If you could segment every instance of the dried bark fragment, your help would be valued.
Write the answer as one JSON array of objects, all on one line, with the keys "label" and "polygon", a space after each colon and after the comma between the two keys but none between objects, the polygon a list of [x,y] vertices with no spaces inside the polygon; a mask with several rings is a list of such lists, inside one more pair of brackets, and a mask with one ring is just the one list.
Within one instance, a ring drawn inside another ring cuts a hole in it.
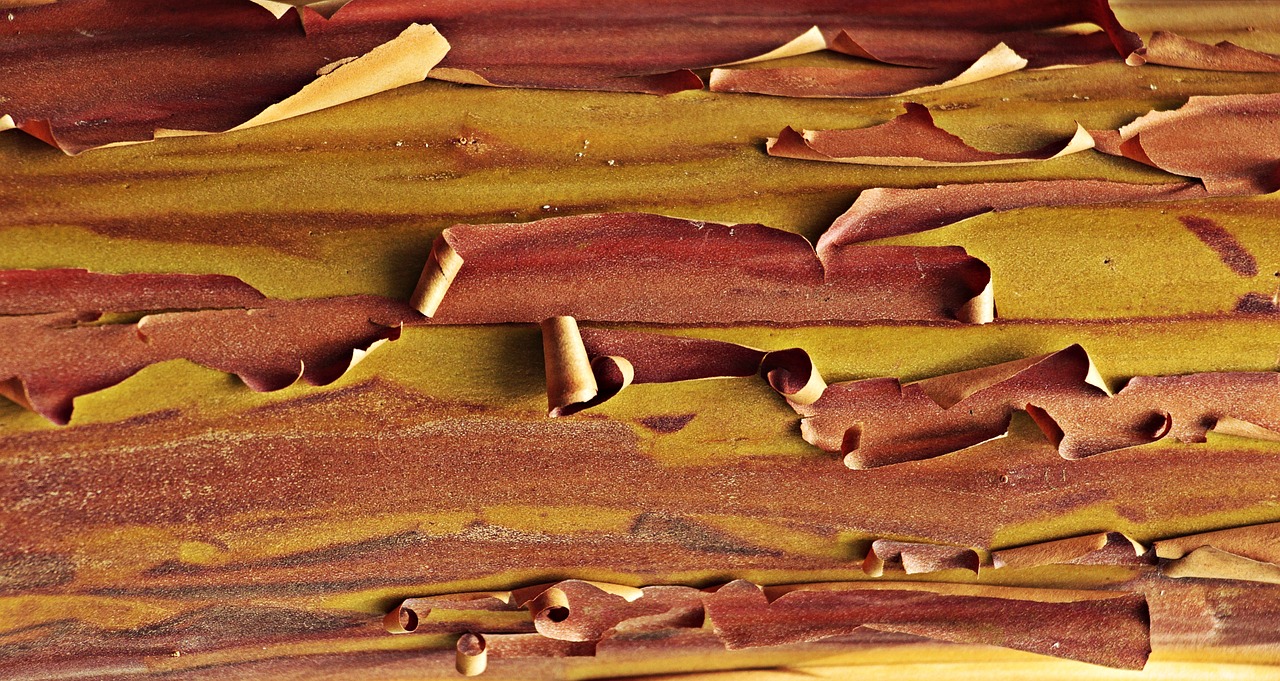
[{"label": "dried bark fragment", "polygon": [[1134,377],[1121,391],[1112,396],[1083,349],[1078,344],[1057,352],[904,384],[891,376],[827,384],[802,348],[768,352],[718,341],[599,329],[580,330],[572,319],[560,317],[543,323],[550,415],[567,415],[599,404],[632,383],[667,382],[724,376],[763,375],[801,417],[801,433],[806,441],[824,450],[844,454],[845,465],[858,470],[942,456],[1006,435],[1013,413],[1025,410],[1065,459],[1076,459],[1157,441],[1169,434],[1183,442],[1204,442],[1208,430],[1257,439],[1280,439],[1280,375],[1266,371]]},{"label": "dried bark fragment", "polygon": [[732,69],[716,68],[711,73],[708,86],[712,91],[762,94],[792,97],[825,98],[871,98],[901,95],[915,95],[977,82],[1026,68],[1028,61],[1001,41],[971,63],[950,64],[926,68],[904,68],[865,70],[824,67],[803,67]]},{"label": "dried bark fragment", "polygon": [[[101,308],[93,311],[0,316],[0,340],[10,350],[0,356],[0,394],[60,425],[69,422],[75,397],[113,386],[149,365],[173,359],[185,359],[239,376],[250,388],[259,391],[277,390],[300,380],[313,386],[331,383],[378,345],[399,337],[402,325],[419,321],[421,316],[401,303],[374,296],[289,301],[268,299],[235,278],[182,275],[98,275],[75,270],[55,270],[47,272],[0,273],[0,280],[14,283],[0,308],[32,311],[61,305],[71,310]],[[149,314],[134,323],[97,323],[100,312],[144,310],[154,306],[178,308],[249,302],[249,308],[205,309]],[[60,282],[69,286],[61,291],[52,287]]]},{"label": "dried bark fragment", "polygon": [[1156,541],[1154,546],[1157,557],[1170,561],[1161,571],[1171,577],[1195,577],[1280,583],[1280,523],[1266,523],[1201,533]]},{"label": "dried bark fragment", "polygon": [[1120,532],[1101,532],[1092,534],[1055,540],[994,551],[992,555],[993,567],[997,569],[1007,568],[1020,569],[1062,564],[1091,565],[1135,565],[1150,564],[1147,548]]},{"label": "dried bark fragment", "polygon": [[804,350],[797,348],[768,352],[720,341],[601,329],[580,329],[573,317],[553,317],[542,323],[549,415],[554,417],[573,414],[604,402],[632,383],[661,383],[721,377],[744,377],[759,374],[792,403],[809,403],[819,398],[827,386]]},{"label": "dried bark fragment", "polygon": [[46,269],[42,270],[0,270],[0,315],[19,315],[66,312],[120,312],[210,308],[249,307],[266,299],[260,292],[237,278],[225,275],[155,274],[102,274],[80,269]]},{"label": "dried bark fragment", "polygon": [[1136,594],[1103,594],[1098,592],[1021,589],[1005,591],[997,587],[953,591],[954,585],[938,584],[926,590],[919,588],[869,588],[858,584],[801,586],[770,599],[758,585],[739,580],[721,587],[705,599],[708,622],[731,650],[812,641],[853,633],[863,628],[911,634],[948,642],[994,645],[1124,669],[1142,669],[1150,652],[1150,626],[1146,598]]},{"label": "dried bark fragment", "polygon": [[809,242],[799,235],[755,224],[726,225],[637,213],[620,213],[551,218],[523,224],[453,226],[437,238],[410,302],[435,322],[456,324],[530,322],[567,314],[583,320],[670,323],[724,323],[754,321],[789,323],[840,320],[943,320],[983,323],[995,317],[988,267],[956,247],[860,247],[826,251],[820,259]]},{"label": "dried bark fragment", "polygon": [[726,3],[705,0],[677,3],[617,5],[571,0],[540,4],[535,10],[513,13],[500,3],[446,3],[427,10],[412,0],[351,3],[327,21],[304,12],[308,32],[320,32],[334,26],[350,30],[387,31],[407,21],[432,21],[456,45],[432,77],[477,85],[628,91],[661,94],[703,87],[692,69],[765,60],[830,48],[854,56],[900,63],[972,62],[1006,36],[1034,47],[1045,34],[1037,31],[1087,22],[1103,27],[1103,33],[1066,48],[1045,50],[1045,63],[1096,61],[1108,55],[1130,55],[1142,44],[1136,35],[1120,27],[1107,3],[1094,0],[1064,0],[1048,3],[1004,0],[994,3],[932,2],[909,5],[881,0],[851,4],[830,1]]},{"label": "dried bark fragment", "polygon": [[295,22],[280,21],[244,0],[200,0],[176,4],[155,0],[85,0],[14,11],[14,20],[0,23],[0,82],[4,83],[3,115],[11,116],[13,125],[71,154],[115,143],[147,141],[157,137],[241,129],[315,111],[425,78],[449,46],[434,28],[405,22],[387,34],[373,35],[358,31],[333,31],[321,36],[305,36]]},{"label": "dried bark fragment", "polygon": [[1148,63],[1201,70],[1263,73],[1280,72],[1280,56],[1248,49],[1224,40],[1214,45],[1207,45],[1167,31],[1156,31],[1140,52]]},{"label": "dried bark fragment", "polygon": [[870,576],[881,577],[887,571],[904,573],[909,575],[935,572],[954,569],[965,569],[977,575],[982,561],[976,551],[970,548],[926,543],[885,540],[881,539],[873,542],[862,564],[863,571]]},{"label": "dried bark fragment", "polygon": [[960,138],[938,127],[926,106],[909,102],[904,104],[906,112],[888,122],[867,128],[843,130],[797,131],[789,127],[767,142],[766,149],[770,155],[797,159],[873,165],[914,166],[959,166],[988,165],[1047,160],[1078,152],[1094,147],[1093,137],[1079,125],[1071,138],[1034,150],[1023,152],[1004,153],[979,150],[969,145]]},{"label": "dried bark fragment", "polygon": [[1193,96],[1181,107],[1175,110],[1150,112],[1115,131],[1092,132],[1098,151],[1131,159],[1176,174],[1200,179],[1212,195],[1272,193],[1280,188],[1280,103],[1280,94],[1245,95]]},{"label": "dried bark fragment", "polygon": [[936,187],[916,189],[876,188],[863,191],[848,210],[838,218],[817,242],[818,253],[849,244],[915,233],[943,227],[980,215],[1030,207],[1088,205],[1136,202],[1175,201],[1203,198],[1208,195],[1200,183],[1135,184],[1095,180],[1050,180],[940,185]]}]

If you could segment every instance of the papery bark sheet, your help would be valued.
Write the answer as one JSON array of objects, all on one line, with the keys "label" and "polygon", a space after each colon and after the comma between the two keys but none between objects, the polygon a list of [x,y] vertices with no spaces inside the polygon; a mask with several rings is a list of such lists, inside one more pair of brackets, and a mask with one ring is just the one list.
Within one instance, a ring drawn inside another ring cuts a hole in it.
[{"label": "papery bark sheet", "polygon": [[[455,603],[469,609],[472,602],[515,604],[523,602],[537,628],[536,635],[471,631],[457,642],[457,670],[472,676],[484,672],[489,659],[501,650],[509,657],[596,655],[596,643],[611,640],[621,643],[630,635],[670,637],[708,628],[725,648],[738,649],[803,643],[880,631],[955,643],[995,645],[1120,668],[1142,669],[1150,650],[1150,621],[1146,599],[1139,594],[927,584],[838,583],[765,587],[740,580],[706,591],[677,586],[629,587],[573,579],[514,592],[410,599],[386,616],[394,633],[409,602]],[[693,647],[705,646],[708,641],[699,639]]]},{"label": "papery bark sheet", "polygon": [[[74,398],[115,385],[153,363],[182,358],[238,376],[256,391],[278,390],[300,380],[313,386],[332,383],[376,346],[399,337],[401,327],[422,318],[405,304],[370,295],[293,301],[269,299],[234,277],[207,275],[101,275],[78,270],[22,271],[0,272],[0,282],[7,282],[0,303],[11,314],[0,317],[0,340],[8,350],[0,356],[0,394],[62,425],[70,420]],[[99,322],[100,313],[166,309],[181,310],[148,314],[132,324]],[[67,312],[34,313],[57,307]]]},{"label": "papery bark sheet", "polygon": [[1021,569],[1064,564],[1087,565],[1141,565],[1150,563],[1147,548],[1122,533],[1116,532],[1100,532],[1092,534],[1054,540],[999,550],[992,552],[992,564],[995,569],[1007,568]]},{"label": "papery bark sheet", "polygon": [[1222,41],[1214,45],[1207,45],[1167,31],[1156,31],[1140,52],[1148,63],[1201,70],[1266,73],[1280,72],[1280,55],[1265,53],[1244,48],[1227,41]]},{"label": "papery bark sheet", "polygon": [[225,275],[154,274],[112,274],[96,273],[81,269],[47,269],[43,270],[0,270],[0,315],[19,315],[68,312],[122,312],[212,308],[250,307],[263,301],[266,297],[256,289],[237,278]]},{"label": "papery bark sheet", "polygon": [[923,68],[902,67],[873,69],[855,69],[824,67],[801,67],[730,69],[719,68],[712,71],[708,87],[713,91],[763,94],[780,96],[822,98],[872,98],[899,95],[914,95],[972,83],[1017,71],[1027,66],[1028,60],[1001,41],[971,63],[959,63]]},{"label": "papery bark sheet", "polygon": [[763,588],[741,579],[721,587],[705,599],[708,623],[731,650],[818,640],[853,633],[862,628],[910,634],[956,643],[993,645],[1125,669],[1142,669],[1150,652],[1150,624],[1146,600],[1142,595],[1027,589],[1005,590],[995,587],[952,591],[952,585],[940,584],[928,588],[869,588],[861,584],[801,586],[770,599]]},{"label": "papery bark sheet", "polygon": [[954,569],[968,570],[977,575],[982,562],[976,551],[971,548],[928,543],[897,541],[880,539],[873,541],[862,565],[863,570],[866,574],[877,577],[883,576],[886,572],[901,572],[909,575],[935,572]]},{"label": "papery bark sheet", "polygon": [[904,384],[894,377],[884,377],[827,384],[802,348],[767,352],[719,341],[604,329],[581,329],[571,317],[547,319],[543,324],[550,415],[567,415],[600,404],[631,384],[759,374],[801,415],[801,433],[805,441],[827,451],[842,453],[849,468],[871,468],[946,455],[1006,435],[1014,412],[1026,411],[1064,458],[1075,459],[1154,442],[1170,434],[1182,442],[1204,442],[1208,431],[1257,439],[1280,440],[1280,375],[1272,372],[1234,372],[1135,377],[1113,396],[1082,347],[1075,345],[1061,351]]},{"label": "papery bark sheet", "polygon": [[450,46],[433,27],[404,22],[386,33],[351,30],[306,36],[296,21],[280,20],[245,0],[196,0],[176,4],[159,0],[81,0],[13,11],[13,20],[0,23],[0,115],[11,116],[13,125],[71,154],[115,143],[146,141],[158,137],[247,128],[303,114],[422,80]]},{"label": "papery bark sheet", "polygon": [[435,322],[456,324],[534,322],[563,314],[583,320],[667,323],[800,322],[816,321],[925,320],[985,323],[995,317],[988,267],[956,247],[858,247],[826,251],[820,259],[809,242],[799,235],[755,224],[728,225],[637,213],[618,213],[551,218],[523,224],[453,226],[436,240],[410,302]]},{"label": "papery bark sheet", "polygon": [[1200,533],[1157,541],[1154,545],[1156,556],[1171,562],[1164,566],[1163,573],[1171,577],[1192,577],[1241,580],[1280,583],[1280,523],[1266,523]]},{"label": "papery bark sheet", "polygon": [[798,131],[788,126],[777,137],[767,140],[766,151],[773,156],[809,160],[870,165],[915,166],[964,166],[989,165],[1048,160],[1076,153],[1094,147],[1093,137],[1079,125],[1071,137],[1035,150],[1007,153],[979,150],[936,125],[927,107],[909,102],[904,104],[906,112],[885,123],[865,128],[841,130],[810,130]]},{"label": "papery bark sheet", "polygon": [[[703,0],[622,5],[570,0],[540,3],[536,9],[513,12],[502,2],[436,3],[428,7],[415,0],[354,1],[326,21],[306,15],[309,33],[337,28],[388,31],[406,21],[431,21],[450,39],[454,48],[432,77],[464,83],[495,86],[614,90],[664,94],[703,86],[692,70],[782,57],[829,49],[859,58],[911,65],[932,65],[945,72],[960,64],[970,64],[1005,39],[1028,49],[1040,64],[1084,63],[1131,55],[1142,46],[1139,38],[1119,25],[1106,2],[1095,0],[1059,0],[1045,3],[1011,0],[989,3],[933,1],[908,5],[880,0],[846,3],[824,0],[727,3]],[[1095,24],[1104,30],[1083,39],[1058,38],[1044,30],[1081,23]],[[1046,41],[1051,47],[1036,49]]]},{"label": "papery bark sheet", "polygon": [[1150,112],[1115,131],[1092,132],[1098,151],[1131,159],[1174,174],[1197,178],[1202,181],[1209,193],[1217,195],[1270,193],[1280,189],[1280,126],[1280,94],[1243,94],[1222,96],[1194,96],[1176,110]]},{"label": "papery bark sheet", "polygon": [[939,228],[988,213],[1043,206],[1069,206],[1145,202],[1191,200],[1208,196],[1200,183],[1136,184],[1095,180],[1034,180],[1030,181],[951,184],[928,188],[874,188],[863,191],[848,210],[839,217],[819,239],[816,247],[819,253],[853,243],[904,235]]}]

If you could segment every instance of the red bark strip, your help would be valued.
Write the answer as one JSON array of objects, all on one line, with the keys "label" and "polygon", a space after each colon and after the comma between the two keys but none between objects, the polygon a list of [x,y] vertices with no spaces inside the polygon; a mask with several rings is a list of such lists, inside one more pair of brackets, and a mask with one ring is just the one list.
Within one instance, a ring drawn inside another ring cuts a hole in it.
[{"label": "red bark strip", "polygon": [[1160,184],[1134,184],[1096,180],[1049,180],[942,185],[918,189],[878,188],[863,191],[848,210],[838,218],[817,242],[818,253],[848,244],[909,234],[935,229],[988,213],[1043,206],[1065,206],[1187,200],[1207,197],[1203,185],[1191,182]]},{"label": "red bark strip", "polygon": [[[402,303],[369,296],[290,301],[266,299],[233,278],[207,278],[184,275],[122,275],[121,279],[78,272],[54,271],[47,280],[24,270],[15,279],[44,281],[105,282],[100,297],[75,287],[62,292],[37,291],[17,295],[14,307],[42,308],[65,303],[66,307],[120,305],[129,311],[160,302],[179,309],[193,303],[259,296],[251,308],[211,309],[151,314],[131,324],[94,324],[97,313],[61,313],[0,316],[0,344],[9,349],[0,356],[0,394],[61,425],[69,422],[75,397],[113,386],[149,365],[173,359],[185,359],[239,376],[253,391],[280,390],[300,380],[311,385],[331,384],[375,346],[398,337],[403,324],[419,321],[421,317]],[[167,288],[160,290],[145,287],[159,281]]]},{"label": "red bark strip", "polygon": [[833,585],[831,589],[811,590],[805,587],[789,591],[771,601],[760,586],[741,580],[725,585],[704,599],[709,623],[730,649],[737,649],[805,642],[854,633],[863,628],[917,635],[948,642],[993,645],[1124,669],[1142,669],[1150,652],[1150,621],[1145,597],[1135,594],[1104,596],[1095,592],[1042,590],[1043,601],[1026,597],[1039,590],[1018,590],[1020,597],[1001,597],[1001,589],[988,587],[990,595],[963,595],[945,592],[948,585],[939,585],[941,592],[910,589],[859,588],[853,585]]},{"label": "red bark strip", "polygon": [[[398,22],[392,31],[334,30],[315,36],[305,36],[296,21],[279,20],[246,0],[193,0],[176,4],[160,0],[79,0],[11,11],[14,19],[0,23],[0,119],[10,115],[15,126],[71,154],[113,143],[147,141],[163,130],[222,132],[253,120],[273,105],[307,93],[310,105],[299,110],[274,110],[269,118],[288,117],[370,94],[344,82],[349,68],[370,66],[358,59],[319,79],[339,62],[365,55],[403,34],[413,22]],[[435,34],[436,53],[414,52],[407,58],[419,81],[449,46]],[[322,93],[309,88],[325,81],[343,80],[344,86]],[[404,83],[394,78],[378,90]],[[361,71],[360,81],[372,82],[371,74]]]},{"label": "red bark strip", "polygon": [[[798,54],[822,48],[893,63],[928,64],[950,68],[953,63],[970,63],[1008,36],[1023,36],[1022,42],[1033,46],[1039,41],[1026,37],[1038,30],[1089,22],[1102,27],[1105,39],[1089,38],[1065,49],[1042,50],[1045,63],[1073,63],[1077,60],[1097,61],[1105,55],[1131,56],[1141,45],[1139,37],[1120,26],[1106,1],[1097,0],[1002,0],[992,3],[931,1],[906,4],[882,0],[847,3],[825,0],[743,2],[729,3],[700,0],[619,5],[572,0],[539,3],[538,8],[515,11],[502,1],[423,3],[418,0],[360,0],[346,6],[329,20],[303,13],[309,34],[334,28],[390,31],[407,21],[431,21],[455,44],[433,77],[483,85],[635,91],[660,94],[701,87],[701,80],[689,70],[736,63],[770,54]],[[804,41],[812,27],[821,30],[816,40]]]},{"label": "red bark strip", "polygon": [[1138,50],[1148,63],[1200,70],[1265,73],[1280,72],[1280,55],[1271,54],[1247,49],[1224,40],[1212,46],[1188,39],[1172,32],[1155,31],[1144,49]]},{"label": "red bark strip", "polygon": [[245,307],[261,303],[266,298],[260,292],[237,278],[225,275],[158,274],[102,274],[80,269],[48,269],[44,270],[0,270],[0,315],[20,315],[65,312],[118,312]]},{"label": "red bark strip", "polygon": [[1280,115],[1280,94],[1246,95],[1192,96],[1185,105],[1175,110],[1150,112],[1116,131],[1092,132],[1098,151],[1131,159],[1175,174],[1201,179],[1210,195],[1270,193],[1280,189]]},{"label": "red bark strip", "polygon": [[880,539],[873,542],[862,566],[865,573],[877,577],[883,576],[885,572],[899,572],[911,575],[958,569],[968,570],[977,576],[982,562],[976,551],[971,548],[928,543],[896,541]]},{"label": "red bark strip", "polygon": [[[70,153],[118,142],[151,140],[158,130],[227,131],[314,82],[321,70],[392,41],[415,22],[434,22],[455,46],[433,77],[482,85],[667,93],[703,87],[693,70],[765,55],[803,34],[817,22],[834,34],[848,30],[878,49],[887,44],[918,58],[935,58],[938,47],[961,42],[982,47],[967,64],[1006,36],[1086,22],[1102,26],[1104,33],[1063,48],[1046,49],[1038,58],[1050,64],[1098,60],[1111,42],[1111,54],[1132,55],[1142,42],[1119,25],[1106,2],[1099,0],[948,2],[938,0],[908,5],[884,0],[850,3],[822,0],[727,3],[710,1],[615,4],[568,0],[517,8],[503,1],[426,3],[419,0],[358,0],[337,9],[341,0],[313,3],[299,10],[307,34],[291,19],[276,19],[294,3],[259,1],[269,12],[244,0],[197,0],[176,4],[159,0],[80,0],[12,9],[14,21],[0,22],[0,125],[22,129]],[[1038,40],[1024,40],[1024,48],[1034,52]],[[423,59],[422,72],[434,64]]]},{"label": "red bark strip", "polygon": [[890,377],[826,384],[802,348],[768,352],[710,340],[597,329],[581,330],[561,319],[543,323],[550,415],[565,416],[602,403],[632,383],[681,381],[718,376],[763,375],[800,416],[804,440],[824,450],[843,454],[846,465],[859,470],[942,456],[1006,435],[1013,413],[1025,410],[1065,459],[1077,459],[1157,441],[1169,434],[1183,442],[1204,442],[1208,430],[1257,439],[1280,439],[1280,374],[1265,372],[1210,373],[1132,378],[1122,391],[1110,396],[1084,350],[1078,344],[1054,353],[904,384]]},{"label": "red bark strip", "polygon": [[986,165],[1045,160],[1067,155],[1093,147],[1093,139],[1080,125],[1072,137],[1035,150],[1009,153],[992,152],[976,149],[957,136],[945,131],[936,125],[927,107],[907,101],[905,113],[885,123],[866,128],[843,130],[797,131],[789,127],[767,141],[766,150],[772,156],[809,160],[873,165],[922,166],[951,166]]},{"label": "red bark strip", "polygon": [[1224,265],[1240,276],[1248,278],[1256,276],[1259,270],[1256,258],[1228,231],[1209,218],[1185,215],[1177,219],[1202,242],[1216,253]]},{"label": "red bark strip", "polygon": [[538,321],[567,314],[584,320],[666,323],[698,323],[911,320],[986,322],[994,316],[989,268],[957,247],[860,247],[829,250],[820,258],[802,236],[756,224],[727,225],[638,213],[620,213],[551,218],[523,224],[453,226],[437,238],[411,303],[438,323],[464,324]]},{"label": "red bark strip", "polygon": [[1092,534],[1055,540],[993,551],[992,556],[993,567],[997,569],[1007,568],[1022,569],[1061,564],[1090,565],[1144,565],[1152,563],[1147,549],[1122,533],[1116,532],[1101,532]]}]

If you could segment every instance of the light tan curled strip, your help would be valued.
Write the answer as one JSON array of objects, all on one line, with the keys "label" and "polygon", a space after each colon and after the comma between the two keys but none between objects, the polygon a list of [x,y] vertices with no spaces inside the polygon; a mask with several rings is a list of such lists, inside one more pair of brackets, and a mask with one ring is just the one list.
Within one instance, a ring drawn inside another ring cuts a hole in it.
[{"label": "light tan curled strip", "polygon": [[[309,83],[295,94],[264,109],[261,113],[228,131],[243,130],[314,112],[424,80],[433,66],[442,60],[451,46],[433,26],[414,23],[407,27],[400,35],[365,54],[342,64],[338,68],[320,71],[317,79]],[[157,129],[155,138],[210,134],[202,131]]]},{"label": "light tan curled strip", "polygon": [[412,306],[427,317],[433,316],[465,261],[451,246],[443,233],[435,241],[429,256],[427,266],[424,268],[410,300]]},{"label": "light tan curled strip", "polygon": [[1209,546],[1202,546],[1163,567],[1162,572],[1166,577],[1187,578],[1226,579],[1280,584],[1280,566],[1267,562],[1257,561]]},{"label": "light tan curled strip", "polygon": [[995,321],[996,311],[993,283],[989,280],[983,290],[976,296],[970,299],[956,311],[955,316],[958,321],[971,324],[986,324]]},{"label": "light tan curled strip", "polygon": [[820,28],[815,25],[786,43],[770,51],[757,56],[723,64],[719,66],[728,66],[748,64],[808,54],[824,50],[830,47],[827,39]]},{"label": "light tan curled strip", "polygon": [[1268,441],[1280,441],[1280,433],[1245,420],[1229,416],[1224,416],[1219,418],[1210,430],[1219,434]]},{"label": "light tan curled strip", "polygon": [[480,634],[468,633],[460,637],[456,645],[456,657],[455,666],[457,671],[464,676],[476,676],[482,674],[487,666],[487,644],[484,636]]},{"label": "light tan curled strip", "polygon": [[952,88],[989,79],[1024,69],[1028,64],[1028,60],[1021,56],[1002,41],[985,53],[961,73],[941,83],[923,86],[901,93],[905,96]]},{"label": "light tan curled strip", "polygon": [[[1076,562],[1094,564],[1092,560],[1088,561],[1082,560],[1111,546],[1118,550],[1126,544],[1133,551],[1132,555],[1124,554],[1125,561],[1137,562],[1148,552],[1145,546],[1118,532],[1100,532],[1087,535],[1066,538],[995,551],[992,552],[992,566],[996,569],[1021,569]],[[1109,560],[1099,556],[1096,564],[1114,564],[1118,557]]]},{"label": "light tan curled strip", "polygon": [[588,402],[598,395],[598,385],[592,370],[592,365],[581,337],[576,320],[568,316],[556,316],[541,322],[549,412],[549,417],[563,416],[569,406]]}]

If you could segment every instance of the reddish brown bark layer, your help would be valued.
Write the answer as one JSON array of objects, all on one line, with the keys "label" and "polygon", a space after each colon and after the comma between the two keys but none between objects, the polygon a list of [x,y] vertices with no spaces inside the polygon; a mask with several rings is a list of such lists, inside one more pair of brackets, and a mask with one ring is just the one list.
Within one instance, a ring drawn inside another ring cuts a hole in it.
[{"label": "reddish brown bark layer", "polygon": [[1093,146],[1093,139],[1079,126],[1074,136],[1038,149],[1022,152],[1004,153],[979,150],[936,125],[927,107],[909,102],[904,104],[906,112],[885,123],[865,128],[841,130],[797,131],[789,127],[767,142],[767,150],[770,155],[799,159],[861,164],[918,166],[981,165],[1044,160],[1076,152]]},{"label": "reddish brown bark layer", "polygon": [[1098,151],[1128,158],[1176,174],[1200,179],[1210,194],[1254,194],[1269,193],[1280,189],[1280,105],[1280,94],[1196,96],[1176,110],[1150,112],[1116,131],[1093,132]]},{"label": "reddish brown bark layer", "polygon": [[1006,568],[1021,569],[1060,564],[1095,565],[1144,565],[1153,562],[1147,549],[1120,532],[1102,532],[1078,537],[1072,537],[1005,549],[992,552],[992,562],[995,569]]},{"label": "reddish brown bark layer", "polygon": [[[1204,442],[1207,430],[1263,439],[1280,438],[1280,375],[1268,372],[1205,373],[1180,376],[1140,376],[1131,379],[1122,391],[1109,396],[1083,348],[1075,346],[1050,354],[904,384],[892,377],[826,384],[803,350],[761,351],[709,340],[597,329],[580,332],[586,356],[596,380],[585,396],[559,404],[551,394],[553,415],[567,414],[599,404],[633,382],[664,382],[760,373],[802,417],[801,432],[806,441],[825,450],[843,453],[850,468],[870,468],[945,455],[1006,435],[1013,413],[1027,411],[1064,458],[1075,459],[1148,443],[1170,435],[1184,442]],[[566,367],[548,362],[548,385],[556,382]]]},{"label": "reddish brown bark layer", "polygon": [[1203,70],[1243,72],[1280,72],[1280,56],[1247,49],[1226,41],[1208,45],[1191,40],[1172,32],[1155,31],[1146,46],[1140,52],[1148,63]]},{"label": "reddish brown bark layer", "polygon": [[50,269],[46,270],[0,270],[0,315],[19,315],[64,312],[119,312],[211,308],[248,307],[261,302],[265,297],[253,287],[234,277],[222,275],[154,274],[102,274],[80,269]]},{"label": "reddish brown bark layer", "polygon": [[788,591],[770,602],[764,590],[752,583],[738,580],[724,586],[705,598],[707,617],[712,627],[730,649],[804,642],[853,633],[864,627],[958,643],[994,645],[1119,668],[1142,669],[1150,652],[1150,626],[1146,599],[1138,594],[1099,598],[1097,592],[1044,592],[1050,600],[950,594],[918,590],[851,588]]},{"label": "reddish brown bark layer", "polygon": [[983,214],[1030,207],[1107,204],[1116,203],[1187,200],[1206,197],[1204,187],[1198,183],[1136,184],[1095,180],[1050,180],[1035,181],[953,184],[921,189],[876,188],[863,191],[848,210],[838,218],[816,243],[819,252],[853,243],[897,236],[935,229]]},{"label": "reddish brown bark layer", "polygon": [[[43,272],[23,271],[0,273],[0,281],[12,283],[0,307],[9,311],[33,312],[47,308],[94,311],[0,316],[0,339],[9,350],[0,357],[0,394],[62,425],[69,421],[75,397],[110,387],[153,363],[182,358],[239,376],[252,390],[278,390],[299,380],[315,386],[333,382],[377,342],[398,338],[401,326],[421,318],[404,304],[373,296],[290,301],[268,299],[233,277],[177,275],[97,275],[78,270],[54,270]],[[247,308],[209,309],[149,314],[135,323],[95,323],[99,312],[111,312],[249,304]]]},{"label": "reddish brown bark layer", "polygon": [[357,57],[396,37],[410,22],[399,23],[394,31],[338,30],[307,37],[295,21],[277,20],[269,13],[245,0],[196,0],[176,4],[159,0],[80,0],[12,11],[13,20],[0,23],[0,116],[10,114],[19,128],[72,154],[109,143],[151,140],[158,129],[222,132],[252,119],[270,105],[282,101],[317,79],[318,71],[344,59]]},{"label": "reddish brown bark layer", "polygon": [[[956,247],[859,247],[827,251],[821,259],[800,235],[755,224],[727,225],[644,214],[622,213],[553,218],[522,224],[450,227],[437,241],[414,296],[414,305],[441,324],[536,322],[563,314],[586,320],[679,323],[781,322],[880,320],[945,320],[988,321],[992,312],[989,300],[983,297],[991,280],[988,267]],[[442,300],[437,311],[429,301]]]}]

